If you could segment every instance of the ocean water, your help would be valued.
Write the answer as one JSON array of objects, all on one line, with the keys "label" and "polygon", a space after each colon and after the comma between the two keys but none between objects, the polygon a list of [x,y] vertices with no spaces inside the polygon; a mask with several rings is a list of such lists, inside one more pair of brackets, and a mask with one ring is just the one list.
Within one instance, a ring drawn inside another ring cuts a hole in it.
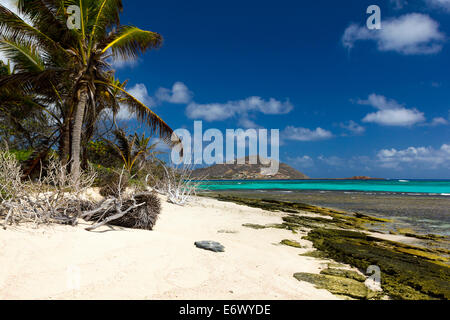
[{"label": "ocean water", "polygon": [[201,182],[200,188],[204,190],[299,190],[312,190],[335,191],[353,191],[372,192],[422,194],[432,194],[437,195],[450,196],[450,180],[412,180],[400,179],[398,180],[254,180],[247,180],[219,181],[213,180]]}]

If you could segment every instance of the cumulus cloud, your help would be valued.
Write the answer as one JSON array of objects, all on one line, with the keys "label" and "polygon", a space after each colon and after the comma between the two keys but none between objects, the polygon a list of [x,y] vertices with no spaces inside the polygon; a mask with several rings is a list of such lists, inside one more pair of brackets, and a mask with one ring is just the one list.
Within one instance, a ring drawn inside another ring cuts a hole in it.
[{"label": "cumulus cloud", "polygon": [[441,167],[446,168],[450,168],[450,144],[443,144],[440,149],[435,149],[431,147],[410,147],[404,150],[388,149],[381,150],[377,155],[377,159],[380,165],[385,168],[389,168],[398,169],[406,167],[421,167],[431,169],[435,169]]},{"label": "cumulus cloud", "polygon": [[202,119],[206,121],[219,121],[228,119],[238,115],[245,116],[250,112],[260,112],[264,114],[274,115],[279,114],[286,114],[293,110],[293,106],[289,101],[281,102],[275,99],[271,98],[269,100],[265,100],[259,97],[250,97],[246,99],[237,101],[232,101],[225,103],[198,104],[194,102],[188,105],[186,109],[186,115],[192,119]]},{"label": "cumulus cloud", "polygon": [[352,120],[349,121],[345,123],[340,123],[340,127],[346,130],[355,135],[360,135],[364,133],[366,129],[365,128],[354,121]]},{"label": "cumulus cloud", "polygon": [[367,100],[359,100],[358,103],[362,105],[368,105],[380,110],[376,112],[368,114],[362,121],[368,123],[375,123],[386,126],[410,126],[425,121],[424,113],[421,112],[416,109],[408,109],[403,105],[400,104],[396,101],[377,94],[370,94]]},{"label": "cumulus cloud", "polygon": [[129,88],[128,92],[140,101],[149,106],[154,105],[155,103],[154,99],[149,94],[147,88],[145,85],[146,84],[138,83],[130,89]]},{"label": "cumulus cloud", "polygon": [[187,104],[192,101],[193,94],[184,83],[180,82],[176,82],[171,89],[163,88],[159,88],[156,93],[156,97],[159,101],[172,103],[175,104]]},{"label": "cumulus cloud", "polygon": [[446,35],[439,30],[439,24],[427,15],[416,13],[412,13],[382,21],[382,30],[370,30],[365,26],[360,26],[356,24],[352,24],[346,29],[342,38],[342,43],[345,48],[352,49],[357,41],[370,40],[376,42],[379,51],[393,51],[402,54],[408,55],[429,54],[433,54],[441,51],[443,43],[446,39]]},{"label": "cumulus cloud", "polygon": [[289,126],[282,132],[282,136],[284,139],[296,141],[313,141],[326,140],[332,138],[333,134],[329,131],[323,129],[319,127],[314,130],[307,129],[307,128]]}]

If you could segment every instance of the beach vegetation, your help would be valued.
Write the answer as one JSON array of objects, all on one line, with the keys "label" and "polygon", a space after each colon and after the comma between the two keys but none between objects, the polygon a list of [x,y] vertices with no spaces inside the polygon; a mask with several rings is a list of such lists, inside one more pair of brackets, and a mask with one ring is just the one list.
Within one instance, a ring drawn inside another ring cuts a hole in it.
[{"label": "beach vegetation", "polygon": [[[121,82],[114,77],[114,72],[110,63],[115,59],[135,59],[144,52],[161,47],[163,40],[162,36],[155,32],[142,30],[134,26],[128,26],[120,24],[120,14],[123,9],[122,0],[97,1],[93,0],[48,1],[18,0],[18,15],[0,5],[0,49],[9,61],[1,64],[0,72],[1,116],[8,119],[19,143],[30,145],[34,149],[43,144],[47,145],[47,152],[57,147],[62,164],[71,163],[68,168],[76,182],[82,167],[87,168],[88,162],[86,150],[95,133],[97,123],[108,109],[114,118],[121,108],[128,108],[137,120],[147,125],[147,129],[152,133],[158,133],[161,139],[169,142],[173,132],[167,124],[146,105],[126,90],[126,82]],[[70,15],[66,8],[76,5],[80,7],[80,28],[69,28],[67,22]],[[30,130],[21,131],[25,120],[46,123],[42,128],[50,130],[33,130],[34,136],[30,136]],[[14,109],[23,114],[30,115],[29,119],[18,119],[14,115]]]},{"label": "beach vegetation", "polygon": [[[121,81],[115,77],[114,60],[136,60],[142,53],[162,47],[163,38],[159,33],[121,24],[120,17],[123,7],[122,0],[84,0],[54,1],[18,0],[17,5],[18,15],[0,4],[0,50],[6,61],[0,61],[0,142],[7,147],[1,151],[0,168],[1,217],[4,225],[23,222],[76,224],[76,220],[85,216],[82,212],[102,208],[103,214],[99,217],[93,214],[97,224],[107,221],[151,229],[159,212],[154,194],[147,192],[148,185],[145,177],[149,174],[162,180],[166,175],[162,165],[154,159],[158,153],[153,140],[171,145],[179,142],[171,127],[148,106],[130,93],[127,89],[128,81]],[[137,122],[144,125],[147,136],[119,126],[116,115],[123,109],[127,110]],[[86,201],[83,192],[94,186],[101,187],[108,204]],[[79,7],[79,24],[72,25],[67,21],[73,17],[68,7]],[[128,186],[133,186],[136,194],[126,194]],[[186,194],[181,192],[176,195],[185,201]],[[130,223],[129,218],[135,220],[136,224]],[[147,209],[148,217],[141,211]],[[116,218],[124,212],[127,216]]]}]

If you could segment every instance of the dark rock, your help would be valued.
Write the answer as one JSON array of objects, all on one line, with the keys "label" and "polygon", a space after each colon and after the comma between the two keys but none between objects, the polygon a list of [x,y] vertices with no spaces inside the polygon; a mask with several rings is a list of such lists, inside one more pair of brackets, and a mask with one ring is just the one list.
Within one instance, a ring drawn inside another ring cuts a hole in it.
[{"label": "dark rock", "polygon": [[195,242],[195,246],[198,248],[215,252],[224,252],[225,247],[219,243],[218,242],[210,241],[197,241],[199,242]]}]

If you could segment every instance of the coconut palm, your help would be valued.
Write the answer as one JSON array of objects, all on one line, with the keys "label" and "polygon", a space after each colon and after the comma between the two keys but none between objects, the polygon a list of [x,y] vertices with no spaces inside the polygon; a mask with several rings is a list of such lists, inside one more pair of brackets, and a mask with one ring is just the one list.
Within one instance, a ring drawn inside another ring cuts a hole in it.
[{"label": "coconut palm", "polygon": [[[41,98],[31,95],[27,95],[18,88],[14,90],[7,87],[0,87],[0,117],[2,124],[2,129],[9,131],[8,137],[4,136],[4,140],[16,139],[16,147],[24,149],[33,148],[37,147],[43,141],[48,141],[50,136],[54,136],[57,132],[49,133],[56,128],[51,122],[55,123],[54,119],[58,120],[56,116],[41,103]],[[0,61],[0,76],[14,75],[15,71],[10,64],[6,64]],[[50,117],[54,117],[52,122]]]},{"label": "coconut palm", "polygon": [[[72,128],[70,135],[64,130],[65,136],[70,136],[71,170],[74,177],[78,177],[80,170],[80,154],[84,121],[103,99],[117,110],[118,101],[136,115],[137,119],[148,124],[152,133],[156,132],[167,141],[171,138],[173,132],[169,126],[147,106],[129,93],[112,78],[109,58],[133,59],[147,50],[160,47],[163,39],[158,33],[142,30],[136,27],[120,25],[119,15],[122,9],[122,0],[18,0],[18,9],[23,19],[0,5],[0,49],[4,51],[18,69],[18,74],[0,78],[0,85],[16,86],[22,82],[24,89],[46,96],[49,103],[61,102],[64,112],[64,128]],[[69,29],[67,22],[72,17],[67,12],[68,6],[77,6],[80,10],[80,29]]]},{"label": "coconut palm", "polygon": [[134,167],[138,162],[142,166],[148,158],[154,158],[159,152],[155,150],[158,144],[158,142],[151,144],[150,145],[151,137],[147,137],[143,133],[141,137],[136,133],[133,135],[127,135],[123,129],[118,129],[114,131],[114,135],[116,139],[116,143],[106,140],[114,149],[116,152],[116,154],[123,162],[125,170],[127,170],[130,175]]}]

